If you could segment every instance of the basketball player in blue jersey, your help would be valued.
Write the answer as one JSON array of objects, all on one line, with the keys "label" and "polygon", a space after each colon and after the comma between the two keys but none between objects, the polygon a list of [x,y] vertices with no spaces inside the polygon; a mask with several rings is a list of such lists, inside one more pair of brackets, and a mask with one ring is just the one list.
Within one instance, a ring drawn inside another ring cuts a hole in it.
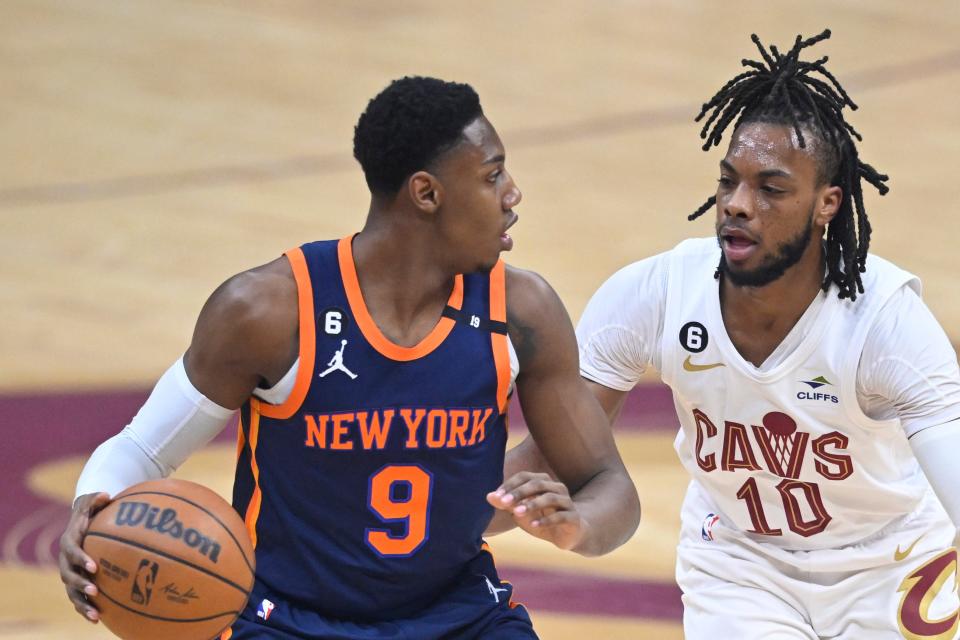
[{"label": "basketball player in blue jersey", "polygon": [[[84,596],[97,593],[89,575],[97,569],[80,547],[90,516],[113,495],[136,482],[168,475],[192,452],[206,444],[240,408],[240,426],[234,500],[256,548],[257,578],[249,605],[223,639],[535,638],[527,612],[511,602],[511,585],[501,582],[482,537],[496,508],[532,534],[584,555],[606,554],[629,538],[639,522],[639,500],[614,444],[605,415],[579,376],[574,331],[559,298],[536,274],[506,267],[499,256],[513,246],[508,232],[522,195],[505,167],[505,149],[471,87],[433,78],[398,79],[371,101],[356,126],[354,148],[373,196],[363,231],[339,240],[307,243],[268,264],[234,276],[214,292],[201,312],[189,350],[162,378],[131,424],[96,450],[80,475],[73,515],[61,541],[60,572],[76,611],[96,622],[98,614]],[[522,473],[503,482],[507,405],[512,388],[518,392],[532,435],[562,483],[542,474]]]}]

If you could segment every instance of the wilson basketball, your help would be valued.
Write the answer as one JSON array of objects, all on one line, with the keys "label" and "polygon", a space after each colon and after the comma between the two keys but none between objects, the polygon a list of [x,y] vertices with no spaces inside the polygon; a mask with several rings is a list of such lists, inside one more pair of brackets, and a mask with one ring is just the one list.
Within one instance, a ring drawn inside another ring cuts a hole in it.
[{"label": "wilson basketball", "polygon": [[137,484],[121,493],[92,519],[82,547],[98,564],[94,579],[100,593],[90,601],[100,610],[103,623],[120,638],[143,640],[210,640],[233,622],[245,606],[253,585],[255,560],[251,543],[242,520],[229,504],[208,488],[185,480],[165,479]]}]

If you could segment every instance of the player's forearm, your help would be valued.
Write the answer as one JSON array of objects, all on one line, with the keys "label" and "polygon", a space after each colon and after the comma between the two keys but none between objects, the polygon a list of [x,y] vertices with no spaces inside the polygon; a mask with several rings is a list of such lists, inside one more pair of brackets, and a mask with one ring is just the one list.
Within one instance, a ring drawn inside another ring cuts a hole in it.
[{"label": "player's forearm", "polygon": [[533,438],[528,435],[521,443],[506,453],[504,465],[504,478],[508,478],[521,471],[527,471],[548,474],[552,477],[557,477],[537,446]]},{"label": "player's forearm", "polygon": [[960,482],[960,468],[956,463],[960,450],[960,420],[928,428],[913,435],[909,440],[915,455],[929,482],[956,527],[960,530],[960,493],[956,489]]},{"label": "player's forearm", "polygon": [[639,499],[635,486],[624,468],[620,465],[603,470],[573,495],[573,500],[584,523],[584,536],[573,550],[584,556],[594,556],[606,554],[620,546],[632,537],[640,522],[641,510]]},{"label": "player's forearm", "polygon": [[233,412],[212,402],[192,385],[184,369],[182,361],[178,360],[160,379],[146,402],[128,426],[120,433],[99,446],[85,466],[78,481],[75,496],[103,492],[113,495],[137,483],[166,476],[179,466],[191,453],[203,447],[224,428]]},{"label": "player's forearm", "polygon": [[[506,452],[503,477],[507,479],[522,471],[546,473],[555,478],[554,474],[532,438],[528,435],[520,444]],[[484,533],[486,537],[506,532],[516,527],[516,523],[509,511],[497,510]]]}]

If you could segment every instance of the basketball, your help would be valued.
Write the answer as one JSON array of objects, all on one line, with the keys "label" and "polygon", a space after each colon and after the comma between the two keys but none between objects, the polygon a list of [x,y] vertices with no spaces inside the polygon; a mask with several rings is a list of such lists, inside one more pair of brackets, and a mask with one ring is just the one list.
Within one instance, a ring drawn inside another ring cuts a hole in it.
[{"label": "basketball", "polygon": [[150,640],[209,640],[233,623],[246,604],[253,585],[255,560],[251,543],[242,520],[230,505],[210,489],[185,480],[163,479],[137,484],[116,496],[112,502],[94,516],[83,543],[84,549],[98,565],[94,577],[99,593],[90,600],[100,610],[102,622],[116,635],[125,639]]}]

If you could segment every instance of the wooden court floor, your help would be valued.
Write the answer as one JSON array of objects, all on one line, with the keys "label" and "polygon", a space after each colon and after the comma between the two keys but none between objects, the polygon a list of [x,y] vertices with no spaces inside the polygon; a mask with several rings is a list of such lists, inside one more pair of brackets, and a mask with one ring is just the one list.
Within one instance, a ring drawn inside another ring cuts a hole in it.
[{"label": "wooden court floor", "polygon": [[[835,37],[816,48],[861,108],[850,119],[863,136],[862,157],[891,177],[888,197],[867,192],[875,252],[922,276],[926,300],[955,343],[960,339],[960,298],[956,293],[960,143],[960,5],[954,0],[906,3],[895,0],[828,1],[582,0],[516,2],[293,0],[3,0],[0,11],[0,402],[41,405],[53,394],[75,394],[29,423],[0,414],[5,479],[48,501],[49,512],[0,508],[0,526],[6,534],[0,559],[0,638],[102,638],[105,632],[85,626],[68,605],[47,555],[24,560],[9,536],[46,522],[31,540],[48,549],[87,449],[63,450],[17,475],[17,461],[37,458],[36,439],[64,443],[74,428],[119,430],[125,417],[96,413],[100,397],[144,390],[184,350],[202,301],[225,278],[307,240],[339,237],[360,228],[367,205],[365,185],[351,154],[352,127],[367,101],[394,77],[417,73],[472,83],[506,144],[509,167],[524,193],[511,263],[538,271],[556,287],[575,320],[603,278],[624,264],[669,248],[687,236],[711,234],[711,222],[684,220],[713,190],[719,153],[701,153],[693,118],[702,102],[739,69],[740,58],[755,56],[749,33],[780,45],[830,26]],[[494,541],[500,563],[521,575],[554,570],[595,582],[670,589],[679,503],[686,480],[670,448],[672,418],[667,411],[656,425],[623,425],[618,436],[647,510],[641,529],[628,546],[605,559],[582,560],[516,535]],[[642,589],[635,609],[533,611],[544,638],[680,638],[678,619],[645,614]],[[229,490],[229,446],[219,443],[190,461],[183,474]],[[93,418],[80,421],[70,408],[83,405]]]}]

